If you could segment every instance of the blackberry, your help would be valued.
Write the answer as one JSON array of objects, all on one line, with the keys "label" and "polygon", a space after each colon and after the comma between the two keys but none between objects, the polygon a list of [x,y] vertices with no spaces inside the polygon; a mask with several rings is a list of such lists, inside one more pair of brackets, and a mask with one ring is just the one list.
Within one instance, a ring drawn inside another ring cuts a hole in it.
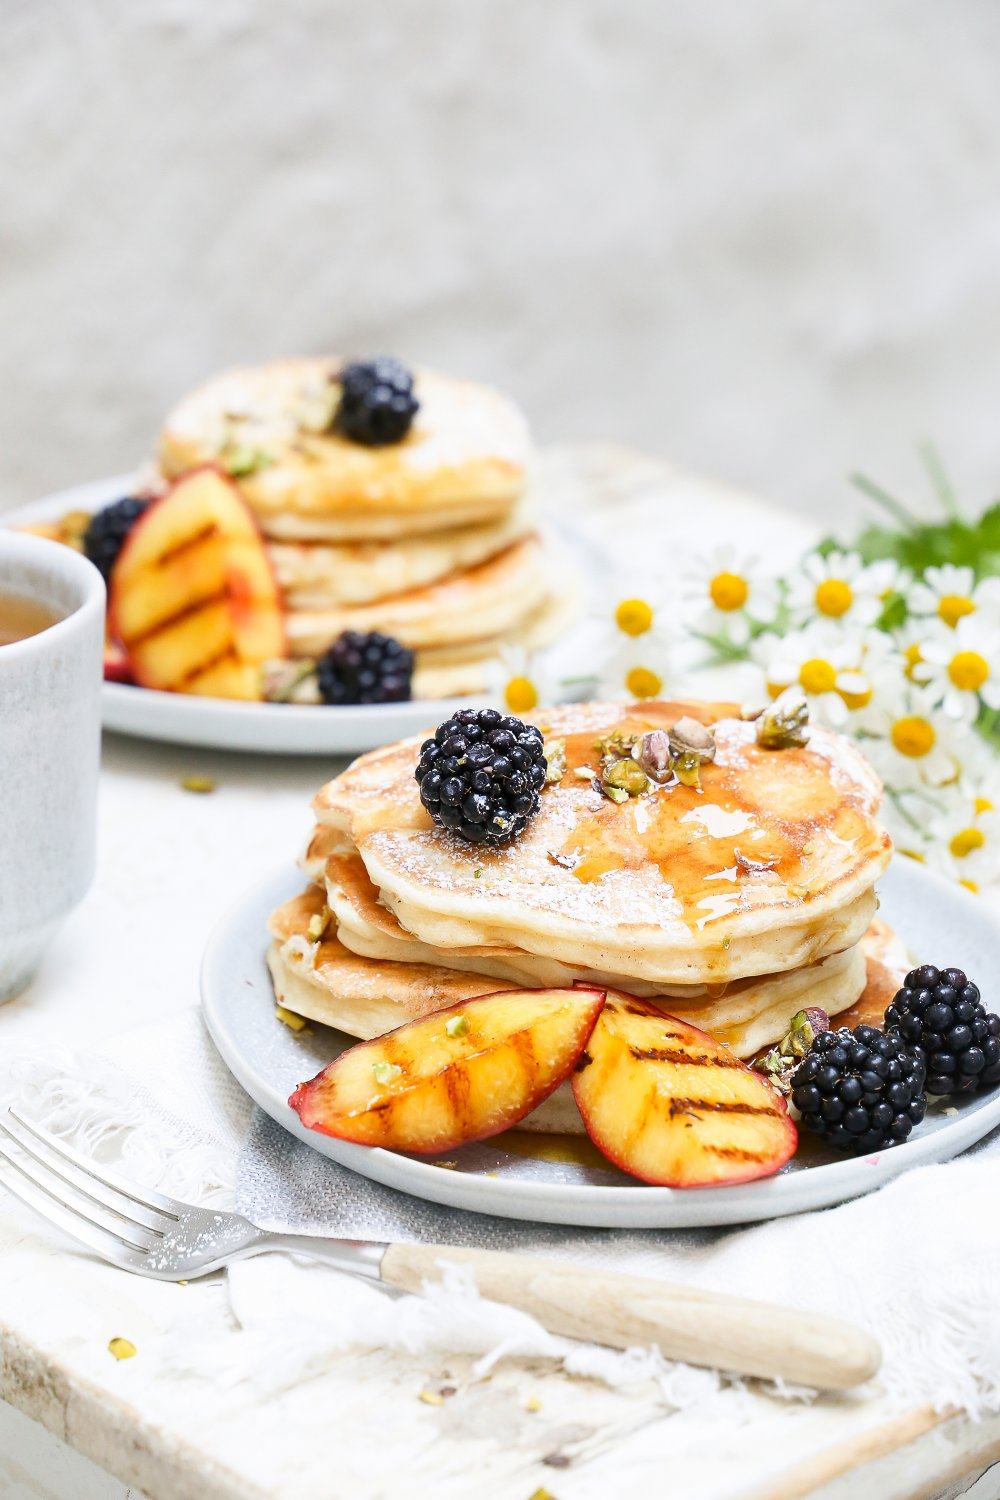
[{"label": "blackberry", "polygon": [[148,507],[149,500],[135,497],[125,497],[109,505],[92,516],[83,537],[83,545],[85,554],[101,573],[106,583],[110,582],[110,575],[126,538],[136,521]]},{"label": "blackberry", "polygon": [[908,1048],[898,1032],[883,1033],[872,1027],[861,1024],[854,1029],[844,1028],[819,1034],[791,1078],[791,1098],[802,1117],[802,1125],[839,1151],[861,1154],[903,1142],[923,1118],[926,1106],[923,1059]]},{"label": "blackberry", "polygon": [[341,398],[333,420],[334,430],[353,441],[370,446],[381,446],[399,442],[408,432],[419,404],[413,393],[413,375],[400,362],[392,358],[382,357],[369,362],[349,363],[340,374]]},{"label": "blackberry", "polygon": [[897,1030],[910,1048],[922,1058],[927,1072],[926,1092],[938,1096],[968,1093],[1000,1083],[1000,1017],[985,1010],[978,987],[958,967],[941,970],[932,965],[924,965],[909,972],[885,1013],[885,1028]]},{"label": "blackberry", "polygon": [[411,698],[414,653],[394,638],[375,632],[363,633],[349,630],[343,633],[317,662],[317,683],[322,701],[332,705],[367,704],[405,701]]},{"label": "blackberry", "polygon": [[536,727],[492,709],[462,709],[437,728],[433,738],[424,741],[415,774],[423,804],[436,823],[472,844],[503,845],[520,836],[540,805],[539,794],[548,772],[541,733]]}]

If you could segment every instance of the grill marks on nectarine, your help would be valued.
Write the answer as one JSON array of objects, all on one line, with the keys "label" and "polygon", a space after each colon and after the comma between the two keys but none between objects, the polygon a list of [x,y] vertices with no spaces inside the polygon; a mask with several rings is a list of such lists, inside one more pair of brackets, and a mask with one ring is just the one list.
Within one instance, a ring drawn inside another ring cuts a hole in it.
[{"label": "grill marks on nectarine", "polygon": [[610,992],[586,1049],[593,1063],[573,1077],[573,1091],[589,1135],[601,1151],[624,1170],[650,1183],[681,1187],[743,1182],[775,1173],[793,1153],[798,1136],[783,1100],[766,1082],[710,1036],[641,1001]]}]

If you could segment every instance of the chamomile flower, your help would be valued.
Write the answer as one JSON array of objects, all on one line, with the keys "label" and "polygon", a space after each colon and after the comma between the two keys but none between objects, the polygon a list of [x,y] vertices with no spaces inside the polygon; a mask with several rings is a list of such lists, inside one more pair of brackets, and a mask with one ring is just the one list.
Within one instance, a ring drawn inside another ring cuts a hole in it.
[{"label": "chamomile flower", "polygon": [[858,554],[834,551],[824,556],[816,552],[805,557],[799,574],[789,579],[787,601],[794,620],[801,624],[813,619],[862,625],[874,623],[882,609],[884,599],[896,585],[899,571],[893,563],[888,570],[882,562],[866,567]]},{"label": "chamomile flower", "polygon": [[542,655],[529,653],[523,647],[503,646],[489,673],[488,684],[488,695],[509,713],[519,717],[528,714],[541,705],[548,705],[558,701],[563,695],[553,673]]},{"label": "chamomile flower", "polygon": [[961,772],[964,734],[955,723],[941,712],[926,689],[906,684],[898,692],[877,694],[877,707],[870,726],[874,734],[864,742],[865,753],[875,766],[886,785],[897,790],[913,790],[922,786],[939,787],[955,783]]},{"label": "chamomile flower", "polygon": [[713,635],[722,635],[735,645],[744,645],[750,637],[751,623],[766,624],[772,622],[778,610],[779,596],[776,581],[763,571],[757,558],[740,557],[732,546],[723,544],[699,559],[681,577],[681,602],[686,620],[693,631]]},{"label": "chamomile flower", "polygon": [[949,805],[930,825],[936,864],[967,888],[975,892],[1000,878],[1000,815],[993,806],[983,807],[983,799],[962,795],[949,800]]},{"label": "chamomile flower", "polygon": [[654,637],[643,640],[620,645],[607,656],[599,671],[597,697],[611,701],[623,701],[656,699],[664,693],[671,674],[670,653],[665,642]]},{"label": "chamomile flower", "polygon": [[1000,708],[1000,628],[977,616],[959,618],[955,627],[929,638],[920,647],[922,659],[913,669],[913,680],[926,684],[931,694],[949,716],[970,723],[977,715],[981,702],[994,709]]},{"label": "chamomile flower", "polygon": [[961,619],[980,612],[996,621],[1000,613],[1000,579],[992,578],[976,583],[972,568],[948,564],[938,567],[927,567],[920,581],[914,583],[908,593],[907,602],[911,613],[918,616],[938,618],[948,628],[954,629]]},{"label": "chamomile flower", "polygon": [[807,698],[814,718],[835,728],[847,727],[852,713],[869,707],[874,694],[874,679],[865,668],[866,633],[815,623],[805,629],[779,637],[773,634],[764,635],[754,645],[753,656],[763,668],[768,692],[773,698],[789,687],[797,687]]}]

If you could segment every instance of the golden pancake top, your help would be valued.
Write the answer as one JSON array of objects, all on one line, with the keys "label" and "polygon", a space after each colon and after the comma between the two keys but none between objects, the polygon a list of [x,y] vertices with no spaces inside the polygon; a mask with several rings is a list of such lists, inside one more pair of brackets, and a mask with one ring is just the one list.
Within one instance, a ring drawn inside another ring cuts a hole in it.
[{"label": "golden pancake top", "polygon": [[502,515],[523,491],[530,446],[526,420],[515,405],[490,388],[420,370],[415,373],[415,393],[421,404],[410,430],[401,442],[378,447],[361,444],[328,430],[340,396],[336,376],[342,362],[331,358],[300,358],[222,373],[182,400],[167,419],[160,440],[160,464],[170,478],[198,464],[215,461],[232,473],[247,501],[263,517],[290,513],[301,518],[353,516],[352,536],[363,537],[365,515],[373,517],[372,535],[384,535],[386,520],[394,520],[396,534],[406,534],[410,517],[416,529],[490,520]]},{"label": "golden pancake top", "polygon": [[[649,703],[640,705],[571,705],[545,712],[540,720],[546,735],[566,740],[566,773],[542,793],[541,808],[519,840],[501,850],[470,846],[430,822],[413,776],[422,741],[412,739],[363,756],[319,793],[315,803],[318,820],[343,831],[355,844],[382,899],[407,931],[438,947],[504,943],[637,977],[685,982],[781,971],[855,942],[871,916],[871,887],[890,859],[891,841],[875,819],[881,788],[874,771],[848,741],[826,729],[813,728],[805,748],[766,750],[757,744],[755,724],[739,719],[732,704]],[[612,732],[633,733],[670,725],[685,714],[715,725],[716,761],[701,768],[701,789],[684,785],[659,788],[620,804],[608,800],[577,768],[599,766],[598,740]]]}]

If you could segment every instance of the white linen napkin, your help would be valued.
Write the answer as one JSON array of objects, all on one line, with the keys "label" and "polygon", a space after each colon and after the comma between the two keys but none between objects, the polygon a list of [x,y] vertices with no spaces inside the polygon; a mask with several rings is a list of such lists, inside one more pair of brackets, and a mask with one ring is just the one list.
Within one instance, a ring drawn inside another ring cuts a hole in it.
[{"label": "white linen napkin", "polygon": [[[528,1225],[442,1208],[378,1186],[320,1157],[254,1111],[217,1056],[195,1010],[118,1037],[97,1057],[37,1051],[6,1060],[0,1087],[35,1116],[134,1178],[196,1202],[237,1205],[263,1225],[304,1232],[407,1237],[517,1248],[842,1316],[869,1328],[881,1342],[886,1360],[877,1383],[899,1402],[962,1406],[976,1416],[1000,1407],[1000,1131],[955,1163],[914,1169],[879,1191],[839,1207],[736,1229],[709,1231],[588,1231]],[[229,1273],[230,1304],[237,1323],[274,1349],[266,1377],[277,1386],[351,1347],[478,1355],[484,1369],[501,1357],[546,1357],[561,1361],[566,1371],[618,1385],[655,1380],[668,1404],[684,1407],[710,1398],[719,1385],[716,1375],[666,1363],[650,1350],[621,1354],[553,1337],[523,1313],[482,1301],[461,1274],[429,1299],[394,1296],[323,1267],[271,1256],[235,1265]],[[286,1372],[278,1350],[295,1350]]]}]

